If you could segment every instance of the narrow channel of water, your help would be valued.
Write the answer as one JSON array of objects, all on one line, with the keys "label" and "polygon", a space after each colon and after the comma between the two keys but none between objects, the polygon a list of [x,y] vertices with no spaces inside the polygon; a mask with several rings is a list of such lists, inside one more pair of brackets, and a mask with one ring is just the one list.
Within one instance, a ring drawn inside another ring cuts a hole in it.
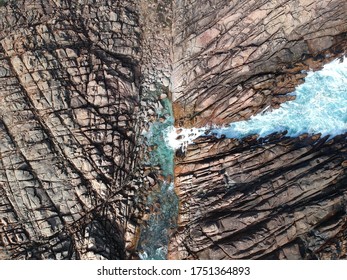
[{"label": "narrow channel of water", "polygon": [[256,133],[261,137],[277,132],[288,131],[287,135],[294,137],[304,133],[320,133],[332,136],[347,132],[347,59],[342,63],[336,60],[325,66],[322,70],[315,72],[309,72],[304,84],[300,85],[293,94],[296,95],[296,99],[282,104],[280,108],[272,111],[265,111],[253,117],[249,120],[232,123],[224,127],[217,127],[185,129],[176,129],[173,125],[172,111],[170,102],[167,98],[161,101],[163,109],[157,114],[160,120],[152,124],[150,130],[146,135],[149,146],[153,147],[149,164],[160,167],[161,184],[148,199],[148,205],[151,209],[151,214],[146,226],[142,228],[139,244],[140,258],[145,259],[166,259],[168,242],[171,231],[175,228],[178,208],[178,200],[174,192],[173,182],[174,150],[184,147],[193,142],[197,137],[207,135],[224,136],[228,138],[242,138]]},{"label": "narrow channel of water", "polygon": [[166,132],[168,128],[173,126],[174,122],[171,103],[167,97],[161,100],[161,108],[157,113],[157,121],[152,123],[149,131],[144,135],[147,140],[147,145],[151,150],[148,164],[153,168],[153,172],[157,178],[158,186],[155,188],[147,199],[147,205],[150,210],[149,218],[141,230],[141,234],[138,249],[140,254],[140,258],[148,260],[153,259],[159,260],[167,258],[167,251],[170,233],[176,228],[176,224],[178,211],[178,199],[174,191],[173,179],[174,159],[174,150],[169,146],[165,144]]}]

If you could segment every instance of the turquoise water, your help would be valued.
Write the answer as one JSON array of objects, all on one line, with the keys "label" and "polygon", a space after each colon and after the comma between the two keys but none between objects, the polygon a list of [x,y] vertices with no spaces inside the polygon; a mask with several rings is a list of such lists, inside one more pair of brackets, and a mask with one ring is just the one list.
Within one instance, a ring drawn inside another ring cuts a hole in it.
[{"label": "turquoise water", "polygon": [[176,223],[178,211],[178,199],[174,191],[173,181],[174,155],[174,150],[166,144],[165,140],[166,136],[166,130],[173,125],[174,121],[172,115],[172,108],[169,99],[166,98],[161,101],[161,109],[157,113],[157,119],[159,120],[152,123],[148,132],[144,134],[148,146],[152,147],[147,164],[153,168],[153,171],[159,179],[159,186],[153,190],[147,200],[147,205],[150,209],[150,216],[145,226],[142,226],[138,249],[140,258],[147,260],[155,259],[156,260],[167,259],[167,248],[171,231],[176,227]]},{"label": "turquoise water", "polygon": [[156,212],[152,214],[148,222],[148,226],[142,229],[139,251],[140,258],[146,260],[163,260],[167,258],[167,251],[170,233],[176,226],[176,222],[178,210],[178,200],[173,189],[173,183],[164,183],[161,187],[160,191],[154,194],[150,198],[149,203],[156,208]]},{"label": "turquoise water", "polygon": [[265,111],[253,117],[249,120],[232,123],[225,127],[212,127],[185,129],[176,129],[173,125],[174,121],[172,117],[171,105],[168,99],[162,100],[163,111],[158,112],[158,119],[162,117],[161,121],[153,122],[146,136],[147,144],[153,147],[149,159],[148,166],[161,166],[158,174],[163,176],[163,180],[158,190],[154,191],[148,199],[148,205],[152,210],[147,226],[143,226],[138,248],[141,259],[166,259],[167,253],[167,247],[171,230],[175,228],[178,208],[178,200],[174,192],[173,183],[169,180],[173,178],[174,158],[174,150],[192,143],[199,136],[213,134],[220,138],[223,134],[228,138],[241,138],[253,134],[263,137],[275,132],[287,131],[288,136],[297,136],[303,133],[320,133],[332,136],[343,133],[347,131],[347,59],[341,64],[337,60],[325,66],[321,71],[309,72],[304,84],[298,86],[293,95],[296,95],[296,99],[282,104],[280,108],[272,111]]},{"label": "turquoise water", "polygon": [[166,177],[166,176],[173,175],[173,169],[174,165],[173,160],[174,152],[171,148],[167,146],[165,141],[166,135],[166,131],[168,128],[173,126],[173,118],[170,116],[162,122],[158,121],[153,123],[150,128],[150,131],[146,135],[148,145],[155,149],[151,152],[150,165],[153,166],[160,166],[162,171],[162,175]]},{"label": "turquoise water", "polygon": [[[296,91],[292,94],[296,96],[296,99],[282,104],[280,108],[272,111],[265,111],[250,118],[250,120],[232,123],[225,127],[220,127],[196,129],[185,129],[179,133],[172,127],[167,129],[166,143],[175,149],[193,142],[197,137],[203,135],[209,130],[209,134],[213,134],[220,138],[223,134],[227,138],[241,138],[251,135],[256,134],[263,137],[275,132],[280,132],[287,131],[287,136],[295,137],[303,133],[309,133],[311,134],[320,133],[324,136],[328,135],[333,136],[347,132],[347,58],[341,64],[338,59],[324,66],[322,70],[314,72],[309,72],[305,79],[305,83],[297,87]],[[179,135],[181,139],[176,139]]]}]

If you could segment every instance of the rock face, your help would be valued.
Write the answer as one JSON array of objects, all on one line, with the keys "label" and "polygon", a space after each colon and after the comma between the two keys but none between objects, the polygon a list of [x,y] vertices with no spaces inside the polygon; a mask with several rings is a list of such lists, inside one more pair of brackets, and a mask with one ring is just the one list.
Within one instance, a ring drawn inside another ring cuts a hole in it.
[{"label": "rock face", "polygon": [[106,1],[13,1],[0,9],[0,179],[0,250],[10,258],[44,259],[49,258],[66,259],[125,258],[127,249],[133,245],[136,224],[134,220],[142,202],[135,202],[135,194],[139,196],[138,188],[133,184],[139,152],[137,137],[140,130],[139,77],[140,45],[139,15],[136,11],[136,1]]},{"label": "rock face", "polygon": [[338,0],[329,1],[299,0],[278,0],[274,1],[264,0],[225,0],[199,1],[188,0],[175,2],[176,18],[174,28],[174,44],[173,97],[176,125],[181,126],[203,126],[207,124],[224,124],[245,119],[261,111],[269,106],[274,108],[293,97],[284,95],[293,91],[296,85],[302,82],[305,74],[302,70],[316,69],[333,57],[340,55],[347,49],[347,2]]},{"label": "rock face", "polygon": [[[179,207],[178,228],[170,243],[169,259],[335,259],[347,257],[346,240],[346,134],[328,141],[318,135],[304,135],[292,139],[279,134],[265,139],[256,140],[256,136],[241,140],[202,138],[195,144],[189,145],[185,153],[176,152],[175,184],[180,203]],[[279,104],[294,97],[284,95],[304,80],[305,70],[318,68],[335,57],[345,55],[347,46],[347,1],[209,1],[205,3],[187,0],[176,2],[177,18],[174,33],[173,105],[177,126],[203,126],[207,124],[224,124],[245,119],[267,108],[277,108]]]},{"label": "rock face", "polygon": [[257,140],[253,137],[239,141],[231,139],[218,140],[211,138],[202,138],[194,145],[189,146],[184,157],[176,157],[176,186],[180,202],[180,213],[177,233],[172,239],[169,257],[175,259],[311,259],[331,259],[346,258],[347,250],[346,236],[347,217],[346,213],[347,183],[346,163],[347,157],[346,133],[328,141],[318,135],[311,136],[305,135],[294,139],[280,135],[274,135],[266,139]]},{"label": "rock face", "polygon": [[[247,118],[269,106],[275,107],[293,97],[285,96],[306,77],[302,70],[315,69],[346,52],[347,2],[339,0],[274,0],[222,0],[201,1],[185,0],[99,0],[9,0],[0,2],[0,258],[17,259],[122,259],[135,257],[143,218],[150,211],[146,205],[147,196],[163,177],[159,167],[148,166],[149,151],[142,133],[158,118],[157,109],[166,112],[163,104],[172,99],[177,126],[201,126],[207,123],[222,124]],[[275,136],[264,145],[253,139],[242,141],[207,139],[188,147],[187,153],[176,157],[176,186],[180,201],[179,227],[170,244],[170,258],[340,258],[346,253],[346,233],[345,196],[346,138],[342,135],[329,142],[316,136],[292,139]]]}]

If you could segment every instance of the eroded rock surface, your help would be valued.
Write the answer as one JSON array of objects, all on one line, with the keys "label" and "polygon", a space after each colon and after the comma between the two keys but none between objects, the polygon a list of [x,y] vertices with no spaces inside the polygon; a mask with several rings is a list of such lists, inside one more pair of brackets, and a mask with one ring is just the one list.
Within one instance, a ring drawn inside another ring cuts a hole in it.
[{"label": "eroded rock surface", "polygon": [[[180,202],[179,209],[178,228],[170,243],[169,258],[176,259],[309,259],[313,258],[328,259],[346,258],[346,135],[338,136],[332,140],[322,139],[317,135],[292,138],[277,135],[265,140],[256,140],[256,136],[241,140],[202,138],[187,147],[186,152],[178,151],[176,155],[175,184]],[[302,83],[308,69],[318,69],[325,63],[346,53],[347,43],[347,1],[341,1],[215,1],[201,2],[188,0],[176,2],[177,21],[174,30],[173,102],[176,125],[186,127],[224,124],[245,119],[268,108],[275,108],[294,97],[286,94],[293,91],[296,85]]]},{"label": "eroded rock surface", "polygon": [[[159,181],[169,181],[158,166],[149,166],[150,151],[157,147],[146,147],[143,132],[148,130],[151,121],[164,121],[170,117],[166,106],[169,100],[173,100],[177,126],[201,126],[207,123],[222,124],[247,118],[268,106],[275,107],[293,97],[285,95],[306,77],[302,70],[315,69],[346,52],[347,12],[346,1],[279,0],[275,1],[217,0],[206,1],[136,0],[71,0],[15,0],[0,7],[0,258],[17,259],[119,259],[136,257],[141,226],[152,211],[145,202],[150,192],[160,186]],[[315,136],[302,139],[273,138],[262,146],[257,140],[242,141],[207,139],[188,147],[187,154],[177,156],[176,181],[180,204],[179,227],[171,243],[170,258],[340,258],[346,253],[345,195],[346,139],[341,135],[330,142]]]},{"label": "eroded rock surface", "polygon": [[176,125],[181,126],[203,126],[207,124],[224,124],[245,119],[269,107],[277,108],[282,103],[294,97],[284,95],[293,91],[306,75],[302,70],[316,69],[334,57],[343,53],[347,44],[347,2],[338,0],[325,0],[321,1],[309,0],[278,0],[274,1],[262,0],[223,0],[201,1],[186,0],[175,2],[174,49],[173,96]]},{"label": "eroded rock surface", "polygon": [[176,259],[330,259],[346,258],[347,250],[346,236],[347,216],[347,171],[347,143],[345,134],[330,140],[326,137],[303,135],[295,139],[278,135],[258,140],[254,136],[241,141],[229,139],[200,138],[196,144],[188,146],[186,154],[176,156],[176,187],[180,201],[180,211],[177,234],[171,240],[169,258]]},{"label": "eroded rock surface", "polygon": [[136,139],[140,131],[139,74],[140,48],[141,44],[138,11],[135,1],[13,1],[0,9],[0,189],[0,250],[10,258],[49,258],[66,259],[125,258],[127,249],[133,247],[136,221],[141,203],[139,197],[139,187],[133,184],[137,164],[139,147]]}]

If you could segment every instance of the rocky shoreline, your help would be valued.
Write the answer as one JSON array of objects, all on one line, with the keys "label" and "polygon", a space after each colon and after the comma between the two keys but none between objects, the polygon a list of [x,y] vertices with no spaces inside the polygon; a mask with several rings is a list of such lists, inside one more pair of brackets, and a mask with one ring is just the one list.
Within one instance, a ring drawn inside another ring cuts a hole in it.
[{"label": "rocky shoreline", "polygon": [[330,140],[326,137],[303,135],[297,138],[290,138],[280,133],[264,138],[249,137],[241,140],[200,137],[194,145],[189,145],[184,155],[176,156],[175,179],[176,188],[180,201],[178,231],[170,241],[169,259],[332,259],[345,258],[347,250],[345,239],[346,235],[346,167],[347,163],[346,134],[338,136]]},{"label": "rocky shoreline", "polygon": [[186,153],[176,153],[174,175],[163,163],[153,164],[151,160],[158,147],[145,137],[155,122],[175,122],[177,127],[199,127],[209,124],[221,125],[245,119],[267,108],[275,108],[294,97],[287,94],[303,81],[308,69],[318,69],[331,60],[347,54],[347,5],[346,1],[280,0],[213,0],[204,2],[192,0],[95,1],[91,0],[12,0],[0,6],[0,259],[137,259],[143,249],[139,243],[147,239],[143,234],[160,207],[153,207],[151,198],[156,196],[164,183],[175,181],[175,189],[179,199],[178,229],[170,228],[169,259],[222,258],[346,258],[346,214],[346,135],[336,136],[333,140],[307,135],[292,139],[282,135],[271,135],[264,144],[252,137],[240,141],[227,139],[201,138],[196,144],[188,145]]},{"label": "rocky shoreline", "polygon": [[[346,51],[347,46],[346,19],[346,1],[286,1],[249,0],[221,1],[207,1],[203,5],[198,1],[177,1],[176,24],[174,30],[174,51],[175,57],[172,81],[173,85],[173,103],[176,125],[180,127],[201,127],[207,125],[221,125],[246,119],[260,112],[266,108],[277,108],[282,103],[292,99],[287,93],[293,92],[296,86],[303,82],[308,70],[316,70],[337,57],[341,57]],[[209,10],[208,5],[214,8]]]},{"label": "rocky shoreline", "polygon": [[[170,259],[325,259],[346,258],[346,207],[344,186],[346,182],[346,134],[329,141],[317,135],[302,135],[296,138],[274,135],[258,141],[256,135],[242,140],[202,138],[195,144],[188,145],[185,153],[177,152],[175,160],[175,186],[180,202],[177,233],[171,239],[169,251]],[[337,57],[344,57],[347,49],[346,3],[337,1],[213,1],[213,11],[193,1],[186,1],[177,7],[181,13],[175,31],[174,52],[176,56],[173,73],[173,104],[176,126],[201,127],[207,125],[222,125],[245,119],[264,110],[275,109],[282,103],[295,98],[290,94],[296,86],[304,81],[307,69],[316,70]]]}]

